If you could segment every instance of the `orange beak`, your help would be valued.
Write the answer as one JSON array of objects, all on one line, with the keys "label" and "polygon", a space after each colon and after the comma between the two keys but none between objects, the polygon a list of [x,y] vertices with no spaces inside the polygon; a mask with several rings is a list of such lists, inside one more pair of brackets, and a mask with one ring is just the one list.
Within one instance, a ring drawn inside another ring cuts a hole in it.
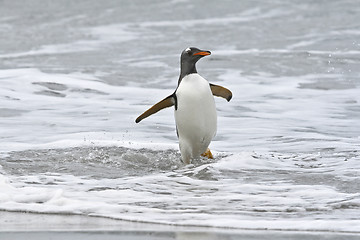
[{"label": "orange beak", "polygon": [[197,55],[206,56],[211,54],[211,52],[207,51],[203,51],[196,53],[193,55]]}]

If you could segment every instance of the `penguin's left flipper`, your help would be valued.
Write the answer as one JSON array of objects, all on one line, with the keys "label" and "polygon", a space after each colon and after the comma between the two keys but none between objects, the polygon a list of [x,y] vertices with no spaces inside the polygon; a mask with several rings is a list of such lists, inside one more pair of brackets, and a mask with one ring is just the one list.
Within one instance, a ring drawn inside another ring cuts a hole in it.
[{"label": "penguin's left flipper", "polygon": [[154,105],[138,117],[135,121],[137,123],[138,123],[145,118],[146,118],[151,115],[165,108],[173,106],[175,103],[175,99],[174,94],[172,94]]},{"label": "penguin's left flipper", "polygon": [[231,100],[232,96],[232,92],[228,89],[224,87],[218,85],[212,84],[210,82],[210,87],[212,92],[214,96],[222,97],[224,98],[229,102]]}]

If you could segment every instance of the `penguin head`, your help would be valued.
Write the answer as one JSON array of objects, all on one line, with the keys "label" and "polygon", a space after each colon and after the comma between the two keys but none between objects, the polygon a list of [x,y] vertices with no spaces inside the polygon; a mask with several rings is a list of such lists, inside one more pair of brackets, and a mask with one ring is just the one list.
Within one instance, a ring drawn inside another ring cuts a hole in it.
[{"label": "penguin head", "polygon": [[181,72],[179,82],[180,82],[183,77],[189,74],[198,72],[196,70],[196,69],[195,65],[197,61],[203,57],[211,54],[211,52],[210,51],[202,50],[193,47],[189,47],[184,50],[181,55],[181,61],[180,59],[181,65]]},{"label": "penguin head", "polygon": [[199,59],[203,57],[211,54],[211,52],[209,51],[204,50],[200,50],[200,49],[192,47],[188,47],[182,52],[181,57],[181,63],[188,63],[195,64]]}]

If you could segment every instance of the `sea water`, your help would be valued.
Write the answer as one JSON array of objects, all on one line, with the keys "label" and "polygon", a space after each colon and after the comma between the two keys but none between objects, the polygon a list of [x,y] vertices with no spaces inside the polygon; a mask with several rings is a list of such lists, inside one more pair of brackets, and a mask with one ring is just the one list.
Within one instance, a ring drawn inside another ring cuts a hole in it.
[{"label": "sea water", "polygon": [[[252,229],[298,230],[341,232],[359,232],[360,226],[360,28],[360,11],[357,1],[225,1],[221,3],[209,1],[12,1],[0,2],[0,210],[55,214],[74,214],[162,224]],[[210,146],[216,159],[195,159],[191,165],[184,165],[180,160],[172,107],[135,124],[136,117],[156,102],[173,93],[177,85],[180,52],[190,46],[212,51],[212,55],[202,59],[197,63],[198,72],[212,83],[227,87],[234,93],[230,103],[216,97],[218,116],[218,133]]]}]

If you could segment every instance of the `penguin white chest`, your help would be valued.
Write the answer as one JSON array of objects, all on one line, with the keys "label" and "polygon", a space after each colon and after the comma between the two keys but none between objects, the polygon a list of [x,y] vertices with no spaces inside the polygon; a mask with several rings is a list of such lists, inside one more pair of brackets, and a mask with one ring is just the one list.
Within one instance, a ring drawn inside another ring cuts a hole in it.
[{"label": "penguin white chest", "polygon": [[181,154],[184,162],[188,163],[191,158],[197,158],[204,152],[205,152],[216,132],[217,124],[217,117],[215,104],[213,95],[209,86],[209,82],[196,73],[190,74],[184,77],[180,83],[176,91],[177,103],[177,110],[175,110],[175,116],[176,124],[179,140]]}]

